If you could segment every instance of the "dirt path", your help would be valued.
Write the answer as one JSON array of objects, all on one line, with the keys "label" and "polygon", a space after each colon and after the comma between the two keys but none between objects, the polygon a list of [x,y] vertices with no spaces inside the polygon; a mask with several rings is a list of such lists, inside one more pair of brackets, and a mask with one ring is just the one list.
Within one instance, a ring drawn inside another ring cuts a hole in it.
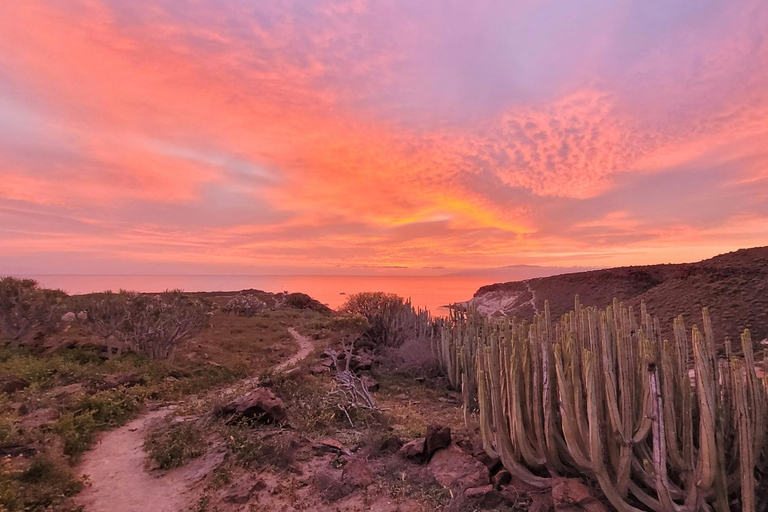
[{"label": "dirt path", "polygon": [[[195,502],[194,484],[202,479],[223,460],[223,452],[212,451],[205,456],[194,460],[182,467],[158,475],[145,470],[146,455],[143,449],[144,437],[154,423],[173,411],[172,405],[148,413],[111,432],[106,433],[95,447],[84,455],[79,470],[81,474],[88,475],[90,483],[77,497],[76,501],[88,512],[181,512],[189,509]],[[276,366],[274,370],[281,371],[307,357],[313,349],[312,340],[299,334],[294,328],[287,329],[298,344],[300,349],[293,356]],[[257,379],[247,379],[253,385],[257,384]]]}]

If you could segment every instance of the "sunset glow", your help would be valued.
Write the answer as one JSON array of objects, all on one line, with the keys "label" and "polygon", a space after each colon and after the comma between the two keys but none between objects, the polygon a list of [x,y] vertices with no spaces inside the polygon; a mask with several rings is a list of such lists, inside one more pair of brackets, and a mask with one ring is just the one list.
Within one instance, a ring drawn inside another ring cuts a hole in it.
[{"label": "sunset glow", "polygon": [[693,261],[743,247],[768,245],[768,5],[764,0],[654,2],[500,2],[333,1],[24,0],[0,2],[0,273],[363,273],[403,266],[415,273],[526,264],[591,267]]}]

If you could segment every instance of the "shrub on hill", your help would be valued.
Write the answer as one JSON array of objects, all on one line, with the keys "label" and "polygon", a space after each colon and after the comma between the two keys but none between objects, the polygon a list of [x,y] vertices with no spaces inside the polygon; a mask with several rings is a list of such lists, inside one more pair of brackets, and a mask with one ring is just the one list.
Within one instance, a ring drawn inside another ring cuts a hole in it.
[{"label": "shrub on hill", "polygon": [[266,303],[254,295],[250,294],[241,294],[231,299],[222,310],[224,312],[228,314],[232,313],[239,316],[251,317],[266,309]]},{"label": "shrub on hill", "polygon": [[417,337],[424,334],[428,323],[429,316],[427,312],[415,310],[410,302],[396,295],[382,292],[362,292],[350,296],[341,308],[341,312],[353,315],[360,315],[368,321],[368,327],[364,334],[375,343],[386,346],[399,346],[410,337]]},{"label": "shrub on hill", "polygon": [[208,324],[208,304],[177,289],[153,296],[123,291],[116,294],[109,292],[92,296],[83,305],[84,314],[78,316],[84,328],[105,340],[112,354],[111,347],[116,346],[118,355],[123,349],[129,349],[146,355],[154,359],[173,359],[180,344],[201,332]]},{"label": "shrub on hill", "polygon": [[0,336],[8,342],[17,346],[26,338],[39,332],[54,332],[61,327],[61,316],[66,310],[64,302],[67,296],[65,292],[58,290],[40,288],[35,280],[29,279],[19,279],[12,277],[0,278]]}]

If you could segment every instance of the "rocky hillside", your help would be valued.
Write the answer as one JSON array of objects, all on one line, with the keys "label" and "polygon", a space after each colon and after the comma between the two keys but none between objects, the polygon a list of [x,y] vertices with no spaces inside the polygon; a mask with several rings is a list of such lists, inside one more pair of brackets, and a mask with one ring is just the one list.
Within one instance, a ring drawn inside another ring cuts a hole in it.
[{"label": "rocky hillside", "polygon": [[604,307],[615,297],[637,307],[644,300],[650,312],[658,316],[664,328],[668,328],[676,315],[683,314],[688,325],[701,324],[701,307],[709,306],[718,339],[728,336],[735,340],[743,329],[750,328],[755,342],[768,338],[768,246],[740,250],[695,263],[624,267],[568,274],[485,286],[479,289],[472,300],[485,314],[529,317],[543,308],[545,300],[549,300],[552,315],[560,315],[573,308],[574,296],[578,294],[583,304]]}]

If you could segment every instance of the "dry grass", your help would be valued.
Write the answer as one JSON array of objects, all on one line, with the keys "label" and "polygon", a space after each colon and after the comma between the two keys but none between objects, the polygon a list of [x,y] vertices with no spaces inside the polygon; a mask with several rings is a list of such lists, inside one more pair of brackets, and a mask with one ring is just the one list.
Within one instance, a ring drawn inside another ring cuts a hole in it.
[{"label": "dry grass", "polygon": [[[22,378],[30,384],[27,388],[10,394],[0,394],[0,453],[24,453],[0,468],[0,510],[70,510],[66,496],[75,492],[72,482],[79,482],[72,467],[82,452],[88,449],[101,431],[117,427],[139,414],[147,401],[173,401],[183,399],[185,404],[209,405],[198,397],[207,397],[210,390],[228,385],[244,377],[258,375],[295,352],[297,345],[286,329],[292,326],[307,334],[320,334],[312,325],[323,325],[323,314],[310,310],[283,309],[261,313],[252,317],[240,317],[216,311],[209,327],[199,336],[182,346],[174,362],[154,361],[137,354],[127,354],[115,359],[103,359],[100,344],[76,326],[46,339],[46,346],[63,347],[47,355],[0,347],[0,376]],[[153,440],[158,466],[172,467],[190,458],[194,432],[184,432],[181,440],[176,434],[159,436]],[[101,390],[115,374],[129,374],[136,377],[134,385]],[[51,463],[44,472],[33,470],[36,480],[26,477],[41,456]],[[205,293],[208,300],[226,303],[228,297]],[[59,499],[49,503],[50,492],[57,493]],[[41,421],[29,421],[40,416]]]}]

